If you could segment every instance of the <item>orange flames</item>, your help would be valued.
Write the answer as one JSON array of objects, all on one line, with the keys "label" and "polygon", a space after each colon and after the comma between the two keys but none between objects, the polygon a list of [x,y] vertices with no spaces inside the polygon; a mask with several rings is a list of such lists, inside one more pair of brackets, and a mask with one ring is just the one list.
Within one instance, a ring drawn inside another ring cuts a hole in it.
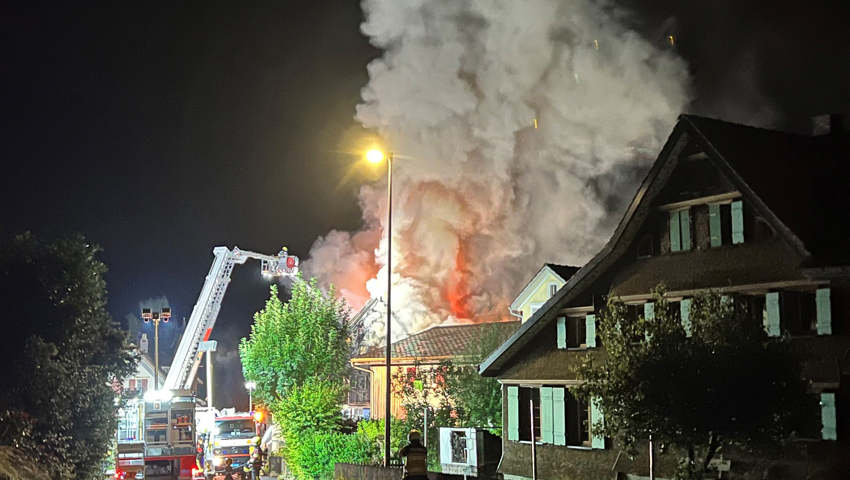
[{"label": "orange flames", "polygon": [[467,260],[465,256],[465,250],[461,244],[456,255],[454,269],[446,286],[446,297],[449,303],[452,314],[461,319],[473,319],[473,314],[472,309],[469,304],[470,292],[468,282],[468,278],[469,272],[467,266]]}]

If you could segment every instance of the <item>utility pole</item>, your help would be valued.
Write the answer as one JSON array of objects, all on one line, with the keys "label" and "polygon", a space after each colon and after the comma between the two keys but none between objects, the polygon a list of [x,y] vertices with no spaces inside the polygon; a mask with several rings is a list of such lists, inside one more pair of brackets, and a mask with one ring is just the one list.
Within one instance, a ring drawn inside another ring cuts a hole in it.
[{"label": "utility pole", "polygon": [[160,321],[167,323],[171,316],[171,309],[168,307],[164,307],[159,311],[154,311],[150,308],[142,308],[142,317],[145,323],[154,322],[155,334],[155,358],[154,381],[154,390],[159,390],[159,385],[158,381],[159,375],[159,336],[158,331]]},{"label": "utility pole", "polygon": [[536,439],[536,435],[534,423],[535,414],[534,409],[534,402],[532,397],[529,401],[530,415],[531,444],[532,466],[532,480],[538,480],[537,463],[537,458]]}]

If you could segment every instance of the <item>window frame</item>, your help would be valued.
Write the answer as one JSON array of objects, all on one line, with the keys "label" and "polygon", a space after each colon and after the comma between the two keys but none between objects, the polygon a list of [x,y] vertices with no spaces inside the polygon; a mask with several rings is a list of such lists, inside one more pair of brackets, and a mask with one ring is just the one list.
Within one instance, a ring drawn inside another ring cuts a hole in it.
[{"label": "window frame", "polygon": [[[518,438],[515,443],[531,444],[530,419],[530,412],[525,404],[529,399],[529,394],[534,398],[536,392],[535,413],[535,444],[540,445],[550,445],[579,450],[594,450],[593,443],[593,416],[590,403],[578,399],[571,391],[576,385],[565,384],[561,385],[525,384],[506,385],[518,387],[518,416],[517,420]],[[543,441],[542,424],[542,414],[541,391],[543,387],[555,389],[562,389],[564,393],[564,425],[565,445],[560,445]],[[570,430],[573,423],[580,421],[585,425],[579,429],[587,436],[580,443],[570,444]],[[573,405],[584,405],[585,419],[578,418],[579,409],[571,413],[571,400]],[[523,395],[523,391],[529,392]]]}]

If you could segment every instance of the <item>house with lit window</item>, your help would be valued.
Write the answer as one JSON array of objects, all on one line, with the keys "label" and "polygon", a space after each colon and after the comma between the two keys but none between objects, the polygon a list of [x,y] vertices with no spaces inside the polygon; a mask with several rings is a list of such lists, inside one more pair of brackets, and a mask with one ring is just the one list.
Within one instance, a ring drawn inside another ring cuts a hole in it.
[{"label": "house with lit window", "polygon": [[550,298],[578,271],[577,267],[546,263],[523,289],[510,306],[511,314],[520,318],[521,322],[527,321]]},{"label": "house with lit window", "polygon": [[[589,405],[573,396],[571,389],[580,383],[573,369],[590,350],[604,348],[596,339],[596,318],[612,291],[628,304],[631,315],[653,316],[652,289],[663,282],[668,300],[678,306],[683,324],[688,325],[690,298],[702,291],[714,290],[747,312],[774,337],[788,335],[808,353],[804,373],[812,394],[821,400],[821,430],[789,440],[776,455],[766,458],[724,450],[724,478],[844,478],[834,473],[850,471],[850,338],[850,215],[850,137],[838,116],[816,117],[811,136],[760,129],[691,115],[682,115],[608,243],[492,354],[479,365],[481,375],[497,378],[502,385],[505,433],[500,471],[507,480],[531,478],[531,441],[536,442],[539,479],[575,479],[645,478],[648,474],[648,457],[628,458],[616,443],[593,432],[593,423],[604,420],[592,400]],[[673,478],[675,457],[661,454],[657,459],[658,478]]]}]

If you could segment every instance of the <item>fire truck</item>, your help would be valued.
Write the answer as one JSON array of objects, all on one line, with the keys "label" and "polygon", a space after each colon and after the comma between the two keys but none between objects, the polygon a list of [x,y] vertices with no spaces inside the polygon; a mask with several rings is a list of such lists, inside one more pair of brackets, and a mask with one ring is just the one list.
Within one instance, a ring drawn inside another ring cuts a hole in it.
[{"label": "fire truck", "polygon": [[256,440],[264,435],[267,426],[263,423],[263,415],[261,411],[249,412],[237,412],[233,409],[225,409],[221,411],[207,412],[215,415],[200,422],[198,429],[203,439],[204,459],[203,478],[210,479],[224,474],[227,460],[230,459],[233,472],[245,478],[251,478],[245,474],[255,448]]},{"label": "fire truck", "polygon": [[[119,419],[119,428],[115,475],[116,479],[181,480],[205,478],[205,473],[199,466],[200,458],[207,454],[198,455],[198,404],[192,388],[203,353],[199,347],[201,342],[208,341],[219,312],[234,266],[250,259],[261,260],[262,275],[267,278],[288,277],[295,282],[299,263],[298,257],[289,255],[285,247],[276,255],[267,255],[220,246],[213,250],[214,260],[167,373],[163,389],[146,392],[143,400],[138,398],[126,400]],[[215,434],[221,442],[242,441],[243,417],[232,420],[241,433]],[[247,413],[253,432],[251,439],[259,433],[254,419]],[[206,412],[215,412],[212,405],[207,405]],[[223,419],[221,428],[227,429],[228,425]]]}]

